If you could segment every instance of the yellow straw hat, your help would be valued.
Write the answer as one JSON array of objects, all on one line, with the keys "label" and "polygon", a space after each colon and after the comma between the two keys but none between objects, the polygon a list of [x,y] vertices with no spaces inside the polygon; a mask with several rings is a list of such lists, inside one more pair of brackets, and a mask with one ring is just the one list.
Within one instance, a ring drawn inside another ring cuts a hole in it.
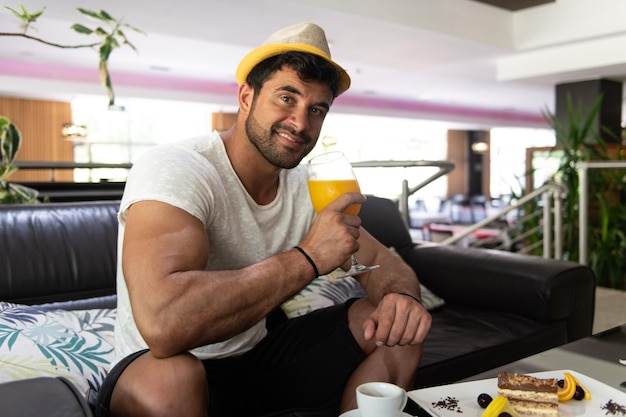
[{"label": "yellow straw hat", "polygon": [[267,58],[291,51],[307,52],[324,58],[338,70],[340,78],[337,95],[341,94],[349,88],[351,81],[346,71],[339,65],[332,60],[325,34],[322,28],[315,24],[311,23],[300,23],[280,30],[271,35],[261,46],[251,51],[241,60],[236,71],[236,80],[239,85],[244,83],[250,71],[258,64]]}]

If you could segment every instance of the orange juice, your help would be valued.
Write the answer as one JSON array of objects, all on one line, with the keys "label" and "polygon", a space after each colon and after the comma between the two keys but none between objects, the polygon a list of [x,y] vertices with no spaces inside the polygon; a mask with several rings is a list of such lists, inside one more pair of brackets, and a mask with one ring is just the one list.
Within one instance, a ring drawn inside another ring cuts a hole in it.
[{"label": "orange juice", "polygon": [[[344,179],[342,180],[309,180],[308,182],[311,199],[315,210],[318,212],[341,195],[348,192],[360,192],[360,188],[356,179]],[[360,204],[355,204],[348,207],[344,212],[353,215],[358,215],[360,208]]]}]

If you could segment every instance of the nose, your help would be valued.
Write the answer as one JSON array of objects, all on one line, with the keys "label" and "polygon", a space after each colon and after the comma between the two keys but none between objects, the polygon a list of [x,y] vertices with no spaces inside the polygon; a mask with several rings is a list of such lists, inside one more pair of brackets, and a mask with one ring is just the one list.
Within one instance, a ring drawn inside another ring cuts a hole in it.
[{"label": "nose", "polygon": [[308,109],[298,107],[293,110],[288,120],[290,125],[298,132],[307,130],[309,126],[309,113]]}]

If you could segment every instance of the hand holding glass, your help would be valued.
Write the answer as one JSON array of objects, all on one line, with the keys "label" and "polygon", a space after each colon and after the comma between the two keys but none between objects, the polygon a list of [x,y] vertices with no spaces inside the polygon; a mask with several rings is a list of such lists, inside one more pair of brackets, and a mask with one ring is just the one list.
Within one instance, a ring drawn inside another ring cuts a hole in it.
[{"label": "hand holding glass", "polygon": [[[360,188],[357,180],[350,163],[342,152],[335,151],[326,153],[313,158],[308,162],[309,186],[309,190],[314,209],[319,212],[329,204],[341,195],[348,192],[360,192]],[[336,278],[343,278],[360,274],[379,267],[379,265],[367,266],[360,264],[355,255],[351,255],[352,265],[350,270]],[[353,204],[344,210],[345,214],[358,215],[360,208],[360,204]]]}]

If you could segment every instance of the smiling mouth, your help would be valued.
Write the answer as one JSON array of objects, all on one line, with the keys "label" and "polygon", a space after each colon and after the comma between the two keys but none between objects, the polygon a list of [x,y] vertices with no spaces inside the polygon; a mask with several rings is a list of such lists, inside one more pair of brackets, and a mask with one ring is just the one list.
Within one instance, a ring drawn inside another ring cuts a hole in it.
[{"label": "smiling mouth", "polygon": [[285,133],[282,133],[278,132],[277,135],[291,142],[296,143],[302,143],[298,140],[293,138],[292,136]]},{"label": "smiling mouth", "polygon": [[281,137],[281,138],[285,139],[291,143],[301,145],[306,145],[309,141],[297,134],[290,132],[280,131],[276,130],[275,132],[277,136]]}]

